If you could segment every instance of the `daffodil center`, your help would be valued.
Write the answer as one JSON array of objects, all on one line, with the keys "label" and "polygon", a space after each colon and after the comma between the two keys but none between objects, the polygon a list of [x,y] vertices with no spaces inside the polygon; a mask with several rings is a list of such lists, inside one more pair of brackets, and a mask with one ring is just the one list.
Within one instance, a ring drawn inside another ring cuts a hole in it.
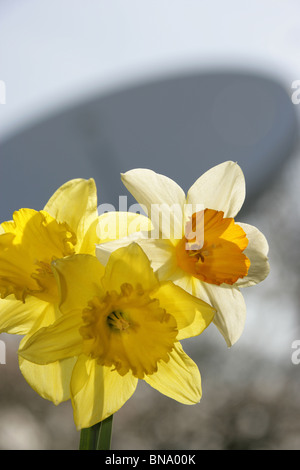
[{"label": "daffodil center", "polygon": [[129,328],[130,324],[126,319],[125,321],[124,314],[119,310],[117,310],[110,313],[107,318],[107,324],[108,324],[110,328],[123,331]]},{"label": "daffodil center", "polygon": [[142,378],[157,371],[158,364],[161,360],[167,362],[174,345],[178,331],[176,322],[173,316],[160,307],[158,299],[151,298],[148,292],[144,291],[141,285],[133,286],[125,282],[121,287],[120,293],[113,291],[107,292],[103,298],[96,297],[90,301],[88,308],[82,312],[83,326],[79,329],[83,339],[83,352],[96,360],[101,365],[114,368],[121,375],[126,375],[129,371],[138,378]]},{"label": "daffodil center", "polygon": [[[247,246],[248,242],[244,230],[235,222],[233,218],[224,218],[224,212],[210,209],[207,209],[193,214],[186,226],[185,235],[179,242],[176,247],[177,262],[181,268],[195,277],[205,282],[218,285],[223,283],[231,285],[235,283],[238,279],[247,275],[250,264],[250,261],[243,252]],[[201,233],[202,237],[197,237],[197,226],[201,228]]]}]

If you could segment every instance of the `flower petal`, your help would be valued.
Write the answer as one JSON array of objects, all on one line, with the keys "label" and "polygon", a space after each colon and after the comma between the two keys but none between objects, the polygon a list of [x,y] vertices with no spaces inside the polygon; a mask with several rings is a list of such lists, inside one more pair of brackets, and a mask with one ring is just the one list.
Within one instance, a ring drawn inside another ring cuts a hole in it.
[{"label": "flower petal", "polygon": [[238,213],[244,202],[245,198],[245,181],[243,173],[238,164],[231,161],[227,161],[212,168],[199,177],[189,190],[187,196],[187,204],[203,204],[204,208],[214,209],[219,211],[223,211],[225,217],[234,217]]},{"label": "flower petal", "polygon": [[19,365],[21,372],[28,383],[39,395],[45,399],[52,401],[56,405],[70,398],[70,382],[73,368],[77,358],[72,358],[57,362],[45,365],[41,365],[35,364],[24,359],[19,356]]},{"label": "flower petal", "polygon": [[52,268],[58,284],[59,286],[60,308],[62,313],[69,312],[74,310],[86,308],[89,301],[95,296],[102,294],[101,287],[101,279],[104,274],[105,269],[94,255],[77,254],[66,258],[57,260],[52,263]]},{"label": "flower petal", "polygon": [[246,317],[246,307],[244,299],[238,288],[224,285],[219,286],[202,282],[198,279],[178,268],[169,279],[174,283],[194,296],[211,305],[216,311],[213,321],[223,336],[228,346],[232,346],[240,337],[244,328]]},{"label": "flower petal", "polygon": [[198,403],[200,401],[202,393],[201,384],[201,377],[197,366],[182,349],[180,343],[176,343],[174,348],[170,355],[170,359],[167,363],[163,361],[159,362],[157,372],[151,375],[145,377],[145,381],[151,386],[163,394],[181,403],[189,405]]},{"label": "flower petal", "polygon": [[138,232],[146,232],[150,231],[153,227],[150,219],[141,214],[130,212],[108,212],[99,216],[98,221],[97,232],[100,239],[100,243],[105,243],[113,240],[117,240],[122,239],[133,233]]},{"label": "flower petal", "polygon": [[177,339],[179,340],[201,334],[213,319],[215,311],[210,305],[199,299],[191,295],[184,290],[169,281],[162,283],[156,290],[151,293],[151,297],[158,299],[162,308],[163,308],[176,319],[178,331]]},{"label": "flower petal", "polygon": [[135,233],[121,239],[97,245],[96,248],[96,255],[99,261],[104,265],[106,265],[112,252],[119,248],[127,246],[135,241],[142,249],[150,260],[152,269],[155,271],[167,263],[171,262],[174,267],[176,266],[176,258],[172,255],[176,255],[174,248],[170,240],[154,239],[149,239],[146,234],[139,232],[141,233]]},{"label": "flower petal", "polygon": [[151,220],[153,225],[157,232],[157,235],[161,234],[162,238],[182,238],[184,227],[183,217],[185,201],[185,193],[179,185],[171,179],[165,176],[148,169],[135,169],[124,173],[121,177],[122,181],[125,186],[143,208],[148,216]]},{"label": "flower petal", "polygon": [[247,276],[238,280],[235,285],[239,287],[248,287],[257,284],[262,281],[268,276],[270,269],[268,261],[268,254],[269,248],[268,243],[264,235],[255,227],[251,225],[243,223],[239,223],[239,226],[241,226],[245,232],[249,243],[247,247],[244,251],[244,253],[250,260],[250,267]]},{"label": "flower petal", "polygon": [[[40,325],[41,318],[46,316],[49,311],[49,303],[38,299],[32,296],[28,296],[24,302],[15,299],[14,295],[10,295],[6,299],[0,300],[0,333],[6,332],[4,333],[23,335],[27,334],[32,329],[36,322]],[[50,310],[54,309],[50,306]],[[50,317],[48,321],[51,321]],[[54,322],[54,315],[53,320]]]},{"label": "flower petal", "polygon": [[[60,258],[69,255],[74,252],[74,235],[65,224],[57,222],[54,218],[44,211],[37,212],[31,209],[22,209],[13,213],[13,221],[4,222],[2,225],[6,233],[0,235],[0,291],[3,297],[9,294],[14,293],[18,299],[24,299],[29,292],[43,294],[44,292],[54,301],[57,293],[55,284],[52,279],[53,277],[50,269],[45,269],[54,258]],[[45,270],[44,274],[40,273]]]},{"label": "flower petal", "polygon": [[19,349],[19,355],[23,358],[36,364],[47,364],[79,355],[82,350],[82,337],[78,330],[82,324],[81,310],[77,310],[71,314],[61,316],[58,320],[48,327],[41,328],[37,332],[30,336],[25,337]]},{"label": "flower petal", "polygon": [[58,221],[61,222],[66,222],[77,235],[78,245],[80,246],[86,232],[91,224],[98,217],[97,208],[97,191],[95,182],[92,178],[88,180],[82,179],[74,179],[67,182],[60,187],[52,196],[49,200],[44,209]]},{"label": "flower petal", "polygon": [[74,368],[71,383],[71,395],[74,414],[74,419],[77,429],[86,428],[92,426],[118,411],[132,395],[136,388],[138,380],[129,373],[124,376],[122,376],[112,368],[98,365],[95,360],[91,359],[84,355],[80,355]]},{"label": "flower petal", "polygon": [[146,255],[137,243],[131,243],[130,245],[120,248],[112,253],[107,263],[104,276],[102,280],[102,284],[105,291],[116,290],[114,291],[119,291],[122,284],[129,283],[135,286],[141,283],[143,290],[153,290],[158,284],[158,280],[151,267],[150,262]]},{"label": "flower petal", "polygon": [[228,346],[231,347],[240,337],[244,329],[246,318],[246,307],[244,299],[239,289],[229,286],[218,286],[199,281],[198,286],[199,289],[198,294],[203,299],[211,304],[216,309],[216,313],[213,322],[217,327],[223,336]]}]

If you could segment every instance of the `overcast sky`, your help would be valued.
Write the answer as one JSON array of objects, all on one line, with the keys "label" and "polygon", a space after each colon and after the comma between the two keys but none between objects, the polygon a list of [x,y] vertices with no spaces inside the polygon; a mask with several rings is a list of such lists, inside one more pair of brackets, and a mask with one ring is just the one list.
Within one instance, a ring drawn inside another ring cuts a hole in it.
[{"label": "overcast sky", "polygon": [[294,80],[300,79],[300,2],[296,0],[245,0],[88,0],[0,0],[0,79],[6,84],[6,105],[0,105],[0,131],[2,137],[15,132],[26,123],[65,105],[90,96],[95,92],[104,91],[146,78],[167,73],[235,66],[266,72],[281,79],[288,88]]}]

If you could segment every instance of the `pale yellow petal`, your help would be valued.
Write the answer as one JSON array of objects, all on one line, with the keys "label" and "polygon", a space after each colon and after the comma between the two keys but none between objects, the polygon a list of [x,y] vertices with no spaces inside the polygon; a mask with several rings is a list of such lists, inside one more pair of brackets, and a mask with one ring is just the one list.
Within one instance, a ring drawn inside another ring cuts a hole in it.
[{"label": "pale yellow petal", "polygon": [[162,281],[169,280],[189,293],[194,296],[198,297],[198,290],[195,286],[195,281],[200,282],[199,280],[195,278],[190,274],[183,270],[177,266],[174,269],[171,264],[169,268],[164,269],[166,270],[160,269],[157,272],[160,282]]},{"label": "pale yellow petal", "polygon": [[262,281],[268,276],[270,269],[268,258],[268,254],[269,248],[268,243],[264,235],[255,227],[251,225],[243,223],[239,223],[245,232],[249,243],[247,247],[244,251],[244,253],[250,260],[250,267],[247,276],[238,280],[235,285],[239,287],[248,287],[257,284]]},{"label": "pale yellow petal", "polygon": [[181,238],[184,230],[184,223],[183,219],[185,200],[185,193],[179,185],[171,179],[165,176],[148,169],[135,169],[122,174],[121,180],[125,186],[143,208],[146,214],[151,220],[158,237],[167,238]]},{"label": "pale yellow petal", "polygon": [[[152,227],[151,220],[142,215],[128,212],[108,212],[110,213],[105,213],[97,217],[91,224],[85,233],[81,245],[77,249],[77,253],[95,254],[96,245],[106,243],[112,241],[112,240],[117,241],[120,239],[136,232],[141,233],[147,233]],[[123,243],[118,246],[125,246],[127,243]]]},{"label": "pale yellow petal", "polygon": [[207,208],[225,212],[224,213],[224,217],[235,217],[243,205],[245,198],[245,179],[242,171],[238,164],[231,161],[227,161],[212,168],[199,177],[189,190],[187,197],[187,204],[190,205],[203,204],[205,210]]},{"label": "pale yellow petal", "polygon": [[215,311],[209,304],[191,295],[181,288],[170,281],[162,282],[160,286],[150,294],[152,298],[156,298],[160,301],[160,306],[175,318],[179,332],[177,338],[179,340],[201,334],[204,330],[210,324],[214,317]]},{"label": "pale yellow petal", "polygon": [[81,253],[86,254],[95,255],[95,250],[96,244],[100,242],[100,240],[97,234],[98,224],[98,220],[99,219],[95,218],[81,237],[78,244],[76,246],[76,253]]},{"label": "pale yellow petal", "polygon": [[71,394],[74,413],[74,419],[77,429],[86,428],[92,426],[118,411],[132,395],[136,388],[138,380],[132,376],[130,372],[122,376],[112,368],[104,367],[97,364],[95,360],[91,359],[82,354],[78,359],[73,372],[71,383]]},{"label": "pale yellow petal", "polygon": [[181,403],[188,405],[195,404],[199,402],[202,396],[201,379],[197,365],[195,363],[183,350],[180,343],[176,343],[174,348],[170,355],[170,359],[168,363],[161,361],[158,365],[158,369],[156,373],[145,377],[145,381],[151,386],[163,394]]},{"label": "pale yellow petal", "polygon": [[140,244],[141,239],[144,238],[144,234],[141,232],[133,233],[126,237],[119,239],[99,244],[96,245],[96,249],[95,253],[97,257],[101,264],[106,265],[109,259],[111,254],[118,249],[129,246],[132,243],[136,243]]},{"label": "pale yellow petal", "polygon": [[147,232],[153,228],[152,224],[150,219],[143,215],[131,212],[108,212],[99,216],[98,220],[97,233],[101,243],[105,243],[114,240],[122,239],[133,233],[138,232]]},{"label": "pale yellow petal", "polygon": [[75,309],[83,309],[87,307],[89,301],[95,296],[101,296],[103,293],[101,289],[101,279],[104,274],[105,269],[94,255],[77,254],[63,259],[57,260],[52,263],[52,268],[56,278],[59,287],[60,309],[62,313],[69,312]]},{"label": "pale yellow petal", "polygon": [[118,249],[112,253],[108,261],[102,281],[103,288],[108,291],[113,290],[120,291],[121,284],[128,283],[134,286],[141,285],[144,290],[153,290],[158,284],[158,280],[151,267],[150,262],[146,255],[137,243],[131,243],[130,245]]},{"label": "pale yellow petal", "polygon": [[124,238],[101,244],[96,246],[96,256],[102,264],[106,265],[112,252],[119,248],[127,246],[134,242],[140,246],[150,260],[152,269],[155,271],[163,267],[168,263],[171,262],[174,267],[176,266],[176,255],[172,241],[165,239],[151,239],[144,233],[135,233]]},{"label": "pale yellow petal", "polygon": [[152,239],[147,238],[136,241],[142,249],[150,260],[153,270],[156,271],[160,268],[163,272],[167,266],[169,271],[172,264],[172,269],[175,269],[177,262],[175,250],[171,240],[165,239]]},{"label": "pale yellow petal", "polygon": [[62,316],[54,323],[48,327],[39,329],[35,334],[25,337],[19,349],[19,355],[24,359],[42,365],[77,356],[82,352],[82,337],[78,330],[82,325],[81,310],[76,310],[71,314]]},{"label": "pale yellow petal", "polygon": [[60,222],[66,222],[77,235],[78,245],[78,250],[89,227],[98,216],[97,209],[97,191],[95,182],[92,178],[88,180],[82,179],[74,179],[67,182],[60,187],[56,191],[49,200],[44,209],[57,220]]},{"label": "pale yellow petal", "polygon": [[19,356],[19,365],[21,372],[28,383],[42,398],[52,401],[56,405],[70,398],[70,382],[73,368],[77,358],[72,358],[57,362],[45,365],[39,365],[28,361]]},{"label": "pale yellow petal", "polygon": [[199,281],[198,286],[199,286],[198,295],[204,300],[211,304],[216,310],[213,322],[217,327],[224,338],[229,348],[238,341],[245,327],[246,315],[246,306],[243,296],[237,287],[225,286],[218,286]]}]

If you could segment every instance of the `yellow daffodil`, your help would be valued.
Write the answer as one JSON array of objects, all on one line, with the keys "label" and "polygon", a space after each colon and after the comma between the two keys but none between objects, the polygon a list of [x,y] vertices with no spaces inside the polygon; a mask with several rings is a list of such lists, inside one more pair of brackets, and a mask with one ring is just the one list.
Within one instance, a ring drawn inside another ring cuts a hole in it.
[{"label": "yellow daffodil", "polygon": [[[0,302],[0,332],[24,335],[21,344],[25,343],[30,335],[42,327],[53,323],[59,314],[57,309],[58,295],[57,285],[51,267],[51,261],[76,253],[95,253],[95,243],[100,241],[97,232],[98,219],[96,186],[94,180],[74,179],[61,186],[50,199],[42,211],[36,211],[32,209],[22,209],[13,213],[13,220],[1,224],[0,241],[0,292],[2,300]],[[69,398],[69,381],[70,373],[74,361],[71,359],[62,364],[52,364],[43,368],[20,358],[20,368],[24,376],[30,385],[39,391],[40,395],[57,403]]]},{"label": "yellow daffodil", "polygon": [[197,366],[183,351],[179,340],[200,334],[212,320],[214,312],[211,306],[189,294],[169,281],[159,282],[147,257],[139,245],[133,243],[115,251],[104,268],[95,256],[80,254],[57,260],[52,263],[59,287],[61,316],[51,326],[41,329],[31,336],[19,351],[21,357],[39,364],[45,364],[77,358],[73,368],[70,384],[75,423],[78,429],[89,427],[105,419],[117,411],[134,393],[140,378],[162,393],[184,404],[193,404],[199,402],[201,395],[201,380]]},{"label": "yellow daffodil", "polygon": [[[134,169],[122,175],[122,181],[126,187],[144,208],[159,236],[151,239],[151,234],[136,233],[134,238],[145,251],[160,279],[169,279],[189,292],[211,304],[216,310],[214,322],[230,347],[238,340],[243,330],[246,316],[246,307],[240,288],[257,284],[267,276],[269,271],[268,255],[268,244],[264,236],[256,227],[243,223],[237,223],[234,219],[242,206],[245,198],[245,180],[242,170],[236,163],[228,161],[214,167],[198,178],[186,195],[180,186],[169,178],[147,169]],[[110,253],[115,249],[133,240],[133,236],[97,247],[97,255],[100,261],[105,263]],[[162,224],[161,220],[169,220],[170,224]]]}]

